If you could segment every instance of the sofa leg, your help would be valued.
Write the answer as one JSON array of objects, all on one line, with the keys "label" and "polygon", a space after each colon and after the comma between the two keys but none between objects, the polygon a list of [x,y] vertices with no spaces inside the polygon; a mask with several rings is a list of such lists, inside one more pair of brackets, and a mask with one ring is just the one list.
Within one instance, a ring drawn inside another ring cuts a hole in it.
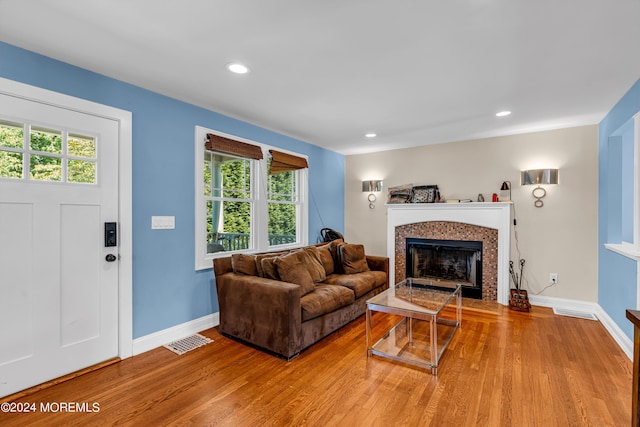
[{"label": "sofa leg", "polygon": [[285,357],[283,356],[281,357],[287,361],[290,361],[295,358],[299,356],[300,352],[298,352],[289,357]]}]

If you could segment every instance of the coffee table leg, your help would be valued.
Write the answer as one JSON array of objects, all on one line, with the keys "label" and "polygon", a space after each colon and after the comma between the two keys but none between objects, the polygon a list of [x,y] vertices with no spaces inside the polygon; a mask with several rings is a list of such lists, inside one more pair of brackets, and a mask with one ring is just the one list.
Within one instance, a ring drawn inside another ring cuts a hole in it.
[{"label": "coffee table leg", "polygon": [[369,358],[372,354],[372,350],[371,352],[370,344],[372,343],[372,339],[371,335],[372,331],[372,317],[371,312],[367,307],[366,312],[366,337],[367,355]]},{"label": "coffee table leg", "polygon": [[437,356],[437,320],[435,315],[432,315],[430,321],[430,333],[431,343],[430,348],[432,368],[432,375],[437,375],[437,367],[438,363]]},{"label": "coffee table leg", "polygon": [[456,296],[457,300],[457,319],[458,327],[461,327],[462,307],[461,293],[461,289],[458,289],[458,292]]}]

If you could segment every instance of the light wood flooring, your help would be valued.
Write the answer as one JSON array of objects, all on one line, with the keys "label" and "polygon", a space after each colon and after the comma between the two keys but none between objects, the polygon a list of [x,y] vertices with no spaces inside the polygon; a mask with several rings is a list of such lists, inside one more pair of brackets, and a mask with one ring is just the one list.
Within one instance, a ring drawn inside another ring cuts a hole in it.
[{"label": "light wood flooring", "polygon": [[[628,426],[631,419],[632,364],[599,322],[554,315],[550,309],[534,307],[531,313],[519,313],[506,309],[497,314],[485,310],[463,309],[463,327],[458,330],[443,357],[436,377],[425,370],[378,357],[366,358],[364,315],[288,362],[220,335],[215,328],[201,333],[213,339],[213,343],[179,356],[162,347],[23,397],[15,402],[60,402],[99,403],[99,413],[0,413],[0,426],[29,425],[124,425],[321,426]],[[376,313],[373,320],[380,326],[393,321],[392,316]]]}]

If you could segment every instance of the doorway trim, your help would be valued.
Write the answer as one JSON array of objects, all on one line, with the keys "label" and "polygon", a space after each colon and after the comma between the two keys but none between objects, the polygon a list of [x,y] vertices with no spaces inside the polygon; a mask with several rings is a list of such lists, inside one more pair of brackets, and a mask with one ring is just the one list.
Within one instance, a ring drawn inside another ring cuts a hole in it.
[{"label": "doorway trim", "polygon": [[0,93],[56,107],[96,116],[118,122],[119,157],[118,174],[119,180],[118,195],[119,211],[119,230],[120,238],[119,253],[118,302],[118,355],[122,360],[133,355],[132,292],[132,139],[132,113],[127,111],[64,94],[33,86],[0,77]]}]

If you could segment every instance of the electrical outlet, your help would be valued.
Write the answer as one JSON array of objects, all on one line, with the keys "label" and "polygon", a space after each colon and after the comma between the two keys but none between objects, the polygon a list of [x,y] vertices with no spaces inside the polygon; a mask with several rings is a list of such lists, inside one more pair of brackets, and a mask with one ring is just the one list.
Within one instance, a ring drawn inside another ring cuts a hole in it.
[{"label": "electrical outlet", "polygon": [[556,273],[550,273],[549,279],[549,283],[552,284],[558,284],[558,274]]}]

